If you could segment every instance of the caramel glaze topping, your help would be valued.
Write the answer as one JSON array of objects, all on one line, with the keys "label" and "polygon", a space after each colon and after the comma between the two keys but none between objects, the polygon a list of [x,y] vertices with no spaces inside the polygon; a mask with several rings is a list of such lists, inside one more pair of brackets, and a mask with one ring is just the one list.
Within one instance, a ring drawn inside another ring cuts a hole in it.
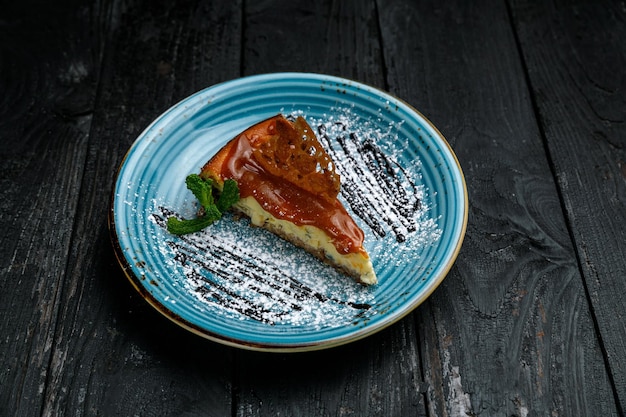
[{"label": "caramel glaze topping", "polygon": [[232,140],[213,158],[202,169],[201,176],[212,177],[221,181],[230,178],[237,181],[241,198],[252,196],[267,211],[277,218],[289,221],[297,225],[312,225],[324,230],[332,239],[334,245],[340,254],[365,252],[362,245],[364,237],[363,231],[359,228],[336,197],[339,191],[339,176],[334,170],[334,165],[304,119],[300,118],[292,124],[280,115],[254,125]]}]

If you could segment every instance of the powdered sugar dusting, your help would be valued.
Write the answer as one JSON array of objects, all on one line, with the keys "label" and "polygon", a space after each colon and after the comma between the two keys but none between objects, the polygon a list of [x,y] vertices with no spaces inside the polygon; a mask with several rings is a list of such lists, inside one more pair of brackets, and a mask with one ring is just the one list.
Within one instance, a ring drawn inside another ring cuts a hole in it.
[{"label": "powdered sugar dusting", "polygon": [[[208,308],[215,308],[222,314],[241,319],[249,318],[272,325],[281,324],[327,327],[331,317],[339,321],[334,325],[347,325],[353,318],[339,312],[347,308],[353,310],[354,315],[363,316],[371,307],[371,294],[355,283],[346,284],[345,279],[326,266],[315,262],[283,241],[277,239],[263,230],[250,227],[246,220],[235,220],[229,215],[221,221],[198,233],[183,236],[175,240],[166,240],[165,244],[174,255],[174,261],[181,267],[186,279],[183,286]],[[158,207],[158,213],[152,215],[151,219],[165,229],[166,218],[175,214],[164,207]]]},{"label": "powdered sugar dusting", "polygon": [[434,222],[423,222],[423,215],[427,210],[422,205],[424,190],[417,185],[419,180],[419,159],[414,159],[411,167],[403,167],[396,161],[396,155],[405,150],[406,143],[399,149],[397,130],[403,123],[389,123],[384,130],[368,120],[362,120],[349,109],[339,109],[335,114],[318,120],[311,119],[310,123],[318,128],[318,137],[337,164],[337,169],[342,179],[342,194],[353,212],[364,221],[376,237],[381,238],[391,233],[398,242],[405,242],[409,236],[419,235],[420,240],[436,238],[439,233]]}]

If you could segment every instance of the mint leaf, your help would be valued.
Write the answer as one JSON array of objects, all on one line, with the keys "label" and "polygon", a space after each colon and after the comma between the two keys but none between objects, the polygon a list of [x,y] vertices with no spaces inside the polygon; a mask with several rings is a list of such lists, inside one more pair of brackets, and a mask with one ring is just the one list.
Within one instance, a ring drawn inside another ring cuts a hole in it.
[{"label": "mint leaf", "polygon": [[209,219],[213,222],[219,220],[222,216],[222,212],[218,209],[216,205],[212,205],[210,206],[205,208],[205,210],[204,215],[200,218],[205,218]]},{"label": "mint leaf", "polygon": [[223,189],[219,197],[217,202],[217,206],[218,210],[222,213],[226,212],[232,205],[239,201],[240,197],[239,190],[236,181],[231,179],[227,179],[224,183]]},{"label": "mint leaf", "polygon": [[239,200],[239,190],[236,181],[229,179],[225,181],[222,193],[220,195],[216,204],[213,195],[213,181],[210,179],[203,180],[198,174],[190,174],[186,179],[186,186],[194,195],[198,200],[203,209],[198,217],[194,219],[179,219],[175,217],[169,217],[167,220],[167,230],[174,235],[182,235],[199,231],[210,225],[221,218],[223,213]]},{"label": "mint leaf", "polygon": [[203,180],[199,175],[195,174],[189,174],[186,179],[186,186],[194,195],[199,201],[202,207],[206,210],[211,206],[214,205],[214,199],[212,193],[212,179]]},{"label": "mint leaf", "polygon": [[167,220],[167,231],[175,235],[182,235],[196,232],[201,230],[213,223],[214,221],[213,219],[206,217],[200,217],[193,219],[185,220],[181,220],[175,217],[169,217]]}]

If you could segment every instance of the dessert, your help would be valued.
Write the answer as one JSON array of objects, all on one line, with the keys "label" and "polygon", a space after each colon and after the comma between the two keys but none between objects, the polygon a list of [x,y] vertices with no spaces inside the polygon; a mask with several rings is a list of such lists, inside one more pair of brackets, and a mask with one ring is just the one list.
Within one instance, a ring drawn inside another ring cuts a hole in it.
[{"label": "dessert", "polygon": [[312,129],[301,116],[292,121],[281,115],[277,115],[254,125],[231,140],[212,158],[205,164],[200,173],[201,178],[208,180],[220,191],[227,180],[235,180],[239,189],[239,199],[232,208],[250,218],[252,224],[270,231],[300,247],[363,284],[371,285],[377,282],[370,258],[363,245],[364,235],[337,197],[340,190],[340,178],[330,157],[320,144]]}]

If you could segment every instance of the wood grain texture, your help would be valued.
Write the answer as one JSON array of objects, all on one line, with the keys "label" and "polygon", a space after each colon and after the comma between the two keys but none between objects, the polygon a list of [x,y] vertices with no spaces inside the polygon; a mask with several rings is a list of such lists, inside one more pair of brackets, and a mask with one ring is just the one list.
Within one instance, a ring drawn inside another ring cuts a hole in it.
[{"label": "wood grain texture", "polygon": [[184,331],[165,319],[136,294],[115,261],[106,222],[111,194],[117,169],[127,150],[141,131],[164,110],[195,91],[238,74],[240,50],[240,5],[236,3],[178,1],[148,2],[136,1],[111,4],[111,28],[101,72],[100,84],[86,156],[72,244],[69,258],[65,290],[60,296],[59,324],[54,342],[43,411],[43,415],[63,415],[67,413],[82,415],[229,415],[231,408],[231,355],[229,350]]},{"label": "wood grain texture", "polygon": [[238,387],[236,416],[245,416],[425,416],[426,412],[415,342],[414,324],[410,316],[396,325],[373,336],[367,341],[362,341],[324,351],[293,355],[249,353],[243,352],[238,355],[236,383]]},{"label": "wood grain texture", "polygon": [[512,1],[512,10],[519,29],[519,37],[543,130],[574,239],[578,257],[606,353],[618,400],[622,410],[626,410],[626,300],[623,296],[626,291],[626,193],[626,45],[626,9],[621,1],[583,2],[554,2],[540,9],[538,4]]},{"label": "wood grain texture", "polygon": [[380,87],[384,87],[381,46],[378,41],[378,22],[374,1],[274,1],[262,0],[246,3],[244,75],[249,75],[258,73],[291,71],[316,72],[344,77]]},{"label": "wood grain texture", "polygon": [[[626,405],[626,330],[624,325],[626,264],[626,71],[626,9],[620,0],[572,1],[490,0],[486,2],[385,0],[260,1],[116,0],[44,2],[0,2],[0,342],[0,416],[129,416],[480,416],[623,416]],[[195,336],[163,318],[131,287],[115,259],[106,224],[110,196],[119,164],[138,134],[163,111],[197,90],[239,76],[278,71],[318,72],[342,76],[388,90],[426,114],[449,140],[465,172],[470,198],[470,222],[459,260],[439,289],[413,313],[384,331],[350,345],[304,354],[265,354],[224,347]]]},{"label": "wood grain texture", "polygon": [[0,169],[0,312],[0,415],[30,416],[39,414],[43,404],[59,308],[77,203],[76,196],[80,190],[82,171],[86,157],[86,147],[96,89],[102,44],[100,21],[91,17],[98,5],[74,1],[62,5],[21,3],[2,6],[0,28]]},{"label": "wood grain texture", "polygon": [[[386,1],[379,3],[390,89],[425,113],[439,127],[455,149],[465,173],[470,199],[469,227],[465,242],[452,273],[418,313],[426,381],[429,385],[428,408],[430,414],[439,416],[616,415],[617,409],[612,395],[610,380],[602,361],[602,351],[595,337],[594,325],[552,175],[546,157],[505,3],[496,1],[476,3]],[[412,42],[400,42],[399,36],[410,37]]]}]

